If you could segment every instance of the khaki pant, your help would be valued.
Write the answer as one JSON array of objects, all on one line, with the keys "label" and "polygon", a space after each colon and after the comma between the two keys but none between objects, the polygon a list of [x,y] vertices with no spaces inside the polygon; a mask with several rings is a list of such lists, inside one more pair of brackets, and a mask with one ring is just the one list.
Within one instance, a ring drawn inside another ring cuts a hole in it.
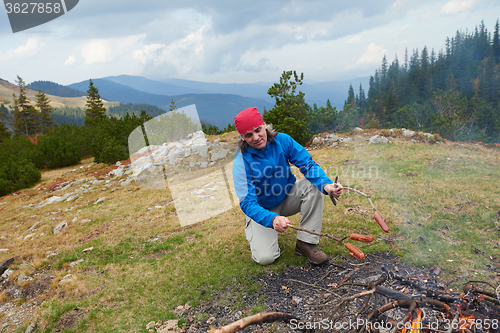
[{"label": "khaki pant", "polygon": [[[293,185],[283,201],[280,205],[269,210],[283,216],[290,216],[300,212],[301,216],[300,227],[320,233],[321,233],[324,196],[319,190],[306,179],[302,179]],[[278,243],[278,232],[271,228],[264,227],[247,216],[245,229],[246,237],[250,245],[253,260],[262,265],[267,265],[272,263],[281,255]],[[296,238],[302,241],[313,244],[318,244],[319,240],[319,236],[314,235],[299,230]]]}]

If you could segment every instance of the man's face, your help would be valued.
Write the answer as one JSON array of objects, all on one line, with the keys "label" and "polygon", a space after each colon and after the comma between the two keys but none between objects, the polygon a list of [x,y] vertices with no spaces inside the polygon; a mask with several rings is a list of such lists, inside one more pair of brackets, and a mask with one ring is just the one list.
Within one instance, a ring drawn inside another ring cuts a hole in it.
[{"label": "man's face", "polygon": [[267,138],[266,125],[261,125],[249,131],[242,135],[242,138],[251,148],[256,149],[264,149],[267,143]]}]

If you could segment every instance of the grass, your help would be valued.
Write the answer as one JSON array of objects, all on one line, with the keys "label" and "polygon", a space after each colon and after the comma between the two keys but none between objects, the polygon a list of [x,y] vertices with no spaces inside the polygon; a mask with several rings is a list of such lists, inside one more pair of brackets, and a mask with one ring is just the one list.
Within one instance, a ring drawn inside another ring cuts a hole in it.
[{"label": "grass", "polygon": [[[42,182],[16,196],[3,197],[1,201],[13,204],[0,206],[0,237],[0,248],[8,248],[9,252],[0,252],[0,261],[16,255],[16,263],[25,262],[31,265],[23,270],[24,274],[42,273],[55,275],[47,290],[43,305],[39,311],[41,332],[51,332],[63,316],[75,308],[85,309],[85,314],[68,332],[144,332],[147,322],[179,318],[173,311],[179,305],[197,306],[206,301],[215,301],[236,311],[248,308],[243,295],[257,295],[260,285],[253,277],[270,271],[279,273],[288,266],[305,264],[305,258],[294,256],[295,231],[291,230],[280,236],[280,246],[284,247],[284,255],[271,266],[263,267],[253,263],[244,233],[244,214],[236,207],[202,222],[181,226],[169,191],[139,189],[133,184],[124,187],[116,185],[103,192],[105,181],[91,186],[95,188],[80,201],[61,202],[35,209],[21,207],[38,204],[48,193],[37,188],[49,186],[54,179],[90,179],[101,167],[86,159],[81,166],[43,172]],[[375,237],[374,243],[353,243],[365,253],[390,251],[409,264],[427,267],[440,267],[448,280],[457,283],[473,278],[499,282],[498,276],[489,268],[498,264],[500,195],[500,150],[471,144],[449,143],[445,145],[430,145],[394,138],[392,145],[368,145],[364,136],[359,136],[345,147],[311,151],[314,158],[333,179],[337,174],[342,185],[356,188],[370,195],[377,209],[392,230],[386,235],[372,218],[373,212],[367,199],[352,193],[345,193],[336,207],[325,197],[323,232],[343,237],[353,233],[369,234]],[[322,238],[320,247],[338,261],[349,254],[345,248],[332,241]],[[250,314],[266,310],[262,298],[244,314]],[[52,229],[65,219],[69,225],[61,234],[53,234]],[[33,230],[34,239],[24,239],[26,230],[39,220],[39,226]],[[0,302],[30,302],[1,297]],[[290,221],[298,226],[300,216],[293,216]],[[102,203],[93,205],[99,197],[106,197]],[[118,184],[120,180],[111,179],[109,184]],[[76,191],[72,186],[66,192]],[[85,218],[91,222],[81,223]]]}]

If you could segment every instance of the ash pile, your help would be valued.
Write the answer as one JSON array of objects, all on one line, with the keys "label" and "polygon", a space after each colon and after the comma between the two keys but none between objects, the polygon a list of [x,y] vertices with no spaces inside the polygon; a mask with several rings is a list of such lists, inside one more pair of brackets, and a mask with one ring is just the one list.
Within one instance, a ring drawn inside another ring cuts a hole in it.
[{"label": "ash pile", "polygon": [[320,332],[379,333],[397,332],[408,333],[431,332],[461,333],[484,332],[500,332],[500,287],[484,281],[467,281],[454,288],[448,287],[452,281],[441,279],[439,269],[423,269],[406,266],[390,255],[380,254],[368,254],[363,263],[345,260],[339,264],[331,263],[322,267],[309,266],[299,267],[291,267],[279,274],[272,273],[260,278],[265,285],[263,293],[267,296],[266,307],[269,311],[277,311],[290,314],[294,317],[279,331],[294,332]]}]

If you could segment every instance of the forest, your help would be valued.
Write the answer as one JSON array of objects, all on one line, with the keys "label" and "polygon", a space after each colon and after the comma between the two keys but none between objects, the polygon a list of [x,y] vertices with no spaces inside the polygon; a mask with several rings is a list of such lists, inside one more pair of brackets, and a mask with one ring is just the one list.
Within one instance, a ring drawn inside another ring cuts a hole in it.
[{"label": "forest", "polygon": [[370,86],[366,97],[363,87],[359,87],[359,93],[355,94],[353,87],[349,88],[347,100],[341,113],[351,119],[351,126],[356,125],[362,127],[409,128],[415,130],[439,133],[444,138],[457,141],[465,141],[500,142],[500,48],[499,25],[497,20],[492,36],[483,23],[472,32],[457,31],[454,37],[446,39],[445,48],[437,53],[424,47],[421,51],[415,48],[411,54],[405,53],[402,63],[397,57],[389,64],[385,55],[380,68],[370,78]]}]

